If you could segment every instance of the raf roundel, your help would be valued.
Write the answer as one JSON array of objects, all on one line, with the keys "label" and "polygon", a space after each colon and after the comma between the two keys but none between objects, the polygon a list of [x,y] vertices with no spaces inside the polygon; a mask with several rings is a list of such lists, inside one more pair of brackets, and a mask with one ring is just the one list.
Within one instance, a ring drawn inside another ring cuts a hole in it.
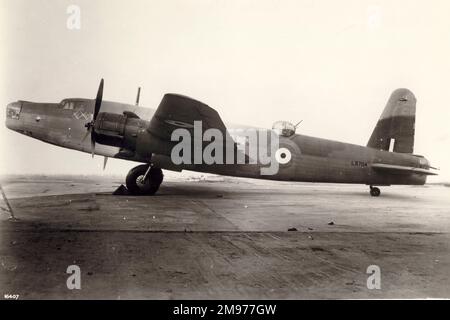
[{"label": "raf roundel", "polygon": [[283,165],[289,163],[292,157],[290,150],[286,148],[281,148],[277,150],[275,154],[275,157],[278,163]]}]

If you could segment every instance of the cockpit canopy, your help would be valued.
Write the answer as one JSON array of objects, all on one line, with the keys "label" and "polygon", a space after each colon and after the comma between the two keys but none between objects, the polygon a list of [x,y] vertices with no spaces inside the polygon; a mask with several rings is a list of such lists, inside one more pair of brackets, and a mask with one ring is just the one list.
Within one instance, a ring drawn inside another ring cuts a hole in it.
[{"label": "cockpit canopy", "polygon": [[293,124],[287,121],[278,121],[273,124],[272,128],[278,135],[286,137],[289,137],[295,134],[296,128]]},{"label": "cockpit canopy", "polygon": [[65,99],[60,102],[60,106],[62,109],[69,110],[80,109],[85,110],[85,106],[87,105],[87,101],[82,99]]}]

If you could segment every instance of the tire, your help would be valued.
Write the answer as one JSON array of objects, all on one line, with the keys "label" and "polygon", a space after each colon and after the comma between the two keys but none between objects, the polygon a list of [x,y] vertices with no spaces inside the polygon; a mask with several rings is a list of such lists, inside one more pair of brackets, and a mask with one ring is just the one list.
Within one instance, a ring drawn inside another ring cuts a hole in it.
[{"label": "tire", "polygon": [[159,168],[152,168],[149,173],[152,184],[157,185],[159,189],[159,187],[163,181],[163,177],[164,177],[162,170]]},{"label": "tire", "polygon": [[380,196],[381,191],[380,190],[380,189],[376,187],[372,187],[370,190],[370,195],[374,197],[376,197]]},{"label": "tire", "polygon": [[152,168],[147,176],[146,182],[142,183],[143,178],[148,169],[148,165],[139,165],[128,172],[126,179],[126,185],[128,190],[131,194],[138,195],[153,195],[158,191],[159,187],[163,180],[162,170],[158,168]]}]

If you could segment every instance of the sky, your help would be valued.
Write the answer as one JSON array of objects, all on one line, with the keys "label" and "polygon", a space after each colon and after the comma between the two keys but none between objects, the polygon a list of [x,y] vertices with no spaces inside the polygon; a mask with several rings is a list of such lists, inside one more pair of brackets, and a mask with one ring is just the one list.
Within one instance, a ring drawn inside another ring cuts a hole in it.
[{"label": "sky", "polygon": [[[0,102],[3,106],[18,99],[40,102],[56,102],[68,97],[94,98],[100,78],[105,78],[104,100],[134,103],[137,87],[142,86],[141,106],[156,108],[165,92],[181,93],[203,101],[218,111],[224,121],[270,128],[276,120],[303,121],[297,133],[365,145],[392,91],[400,87],[412,89],[417,98],[415,153],[425,155],[433,165],[441,168],[440,176],[429,178],[431,182],[450,181],[450,108],[447,99],[450,83],[450,2],[443,0],[426,1],[302,0],[160,0],[156,1],[134,0],[70,0],[0,0],[0,31],[1,51]],[[75,174],[124,174],[136,164],[110,158],[106,171],[102,172],[102,158],[91,159],[90,155],[52,146],[8,130],[0,124],[0,174],[14,173]],[[73,27],[73,11],[68,10],[72,4],[79,8],[79,29]],[[4,124],[5,112],[0,112],[0,121]]]}]

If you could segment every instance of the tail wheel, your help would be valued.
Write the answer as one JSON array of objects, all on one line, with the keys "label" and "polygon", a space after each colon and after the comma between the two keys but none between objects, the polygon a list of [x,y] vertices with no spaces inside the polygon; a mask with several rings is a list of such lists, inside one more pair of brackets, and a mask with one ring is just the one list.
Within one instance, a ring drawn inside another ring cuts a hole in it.
[{"label": "tail wheel", "polygon": [[148,165],[140,165],[130,170],[126,178],[126,184],[127,188],[132,194],[141,195],[153,195],[158,191],[159,187],[163,180],[163,174],[161,168],[151,168],[145,180],[144,179],[146,173],[149,167]]},{"label": "tail wheel", "polygon": [[374,197],[376,197],[380,196],[381,191],[380,190],[379,188],[375,187],[370,187],[370,195]]}]

